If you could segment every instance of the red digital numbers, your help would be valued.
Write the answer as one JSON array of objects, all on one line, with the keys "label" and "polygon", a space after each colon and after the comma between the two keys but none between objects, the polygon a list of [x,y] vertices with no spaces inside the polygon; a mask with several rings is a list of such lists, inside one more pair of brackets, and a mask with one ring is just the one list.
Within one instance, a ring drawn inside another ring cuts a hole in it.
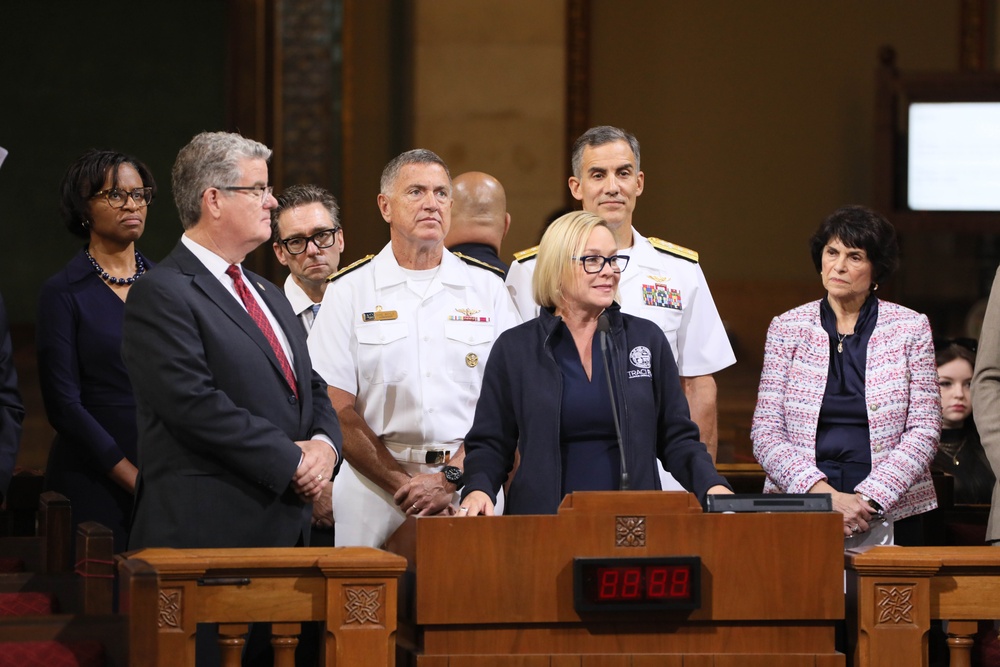
[{"label": "red digital numbers", "polygon": [[680,566],[646,565],[648,566],[632,566],[598,567],[597,572],[597,597],[598,601],[676,600],[689,598],[691,594],[690,566]]}]

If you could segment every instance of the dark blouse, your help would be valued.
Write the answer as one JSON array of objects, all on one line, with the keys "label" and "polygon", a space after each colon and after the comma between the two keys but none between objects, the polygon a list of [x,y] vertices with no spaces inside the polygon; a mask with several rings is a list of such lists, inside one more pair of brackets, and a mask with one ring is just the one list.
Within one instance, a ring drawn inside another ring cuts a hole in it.
[{"label": "dark blouse", "polygon": [[600,350],[599,334],[595,332],[592,348],[592,377],[588,380],[572,336],[564,323],[560,323],[555,333],[554,357],[562,373],[562,407],[560,415],[560,445],[562,465],[562,485],[563,495],[576,491],[595,490],[618,490],[620,483],[620,458],[603,359]]},{"label": "dark blouse", "polygon": [[958,504],[990,504],[995,482],[995,478],[972,419],[967,419],[965,425],[958,429],[943,429],[938,451],[931,465],[932,472],[948,474],[954,476],[954,502]]},{"label": "dark blouse", "polygon": [[868,343],[877,322],[877,298],[872,294],[866,299],[860,311],[854,333],[846,336],[838,335],[836,317],[826,298],[821,301],[820,308],[821,324],[830,336],[830,362],[827,383],[817,428],[816,450],[817,466],[828,478],[828,483],[840,492],[853,492],[855,487],[869,475],[871,470],[871,448],[865,390],[865,378]]}]

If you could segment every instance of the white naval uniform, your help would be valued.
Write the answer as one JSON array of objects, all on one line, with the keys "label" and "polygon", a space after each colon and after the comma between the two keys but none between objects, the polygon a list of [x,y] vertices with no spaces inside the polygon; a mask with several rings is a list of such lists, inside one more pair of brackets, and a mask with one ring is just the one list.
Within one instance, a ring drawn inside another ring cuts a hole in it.
[{"label": "white naval uniform", "polygon": [[311,299],[294,280],[293,276],[289,274],[284,283],[283,287],[283,291],[286,297],[300,321],[303,325],[308,336],[314,317],[311,307],[315,304]]},{"label": "white naval uniform", "polygon": [[[631,248],[619,250],[619,254],[630,256],[629,264],[622,273],[619,288],[622,312],[655,322],[664,331],[674,355],[680,377],[691,377],[712,374],[735,363],[736,359],[699,263],[657,249],[633,228],[633,243]],[[533,298],[531,282],[536,263],[535,256],[512,263],[505,282],[523,320],[537,316],[538,307]],[[683,488],[660,465],[661,483],[665,490]]]},{"label": "white naval uniform", "polygon": [[[521,321],[502,281],[494,272],[469,265],[445,250],[438,271],[431,281],[411,281],[396,261],[389,244],[370,262],[346,270],[330,284],[308,340],[314,368],[330,385],[356,396],[355,408],[368,425],[397,456],[404,447],[458,450],[471,426],[488,355],[496,336]],[[405,518],[390,495],[344,462],[333,489],[336,546],[381,546]],[[410,474],[440,471],[443,466],[412,463],[400,463]]]}]

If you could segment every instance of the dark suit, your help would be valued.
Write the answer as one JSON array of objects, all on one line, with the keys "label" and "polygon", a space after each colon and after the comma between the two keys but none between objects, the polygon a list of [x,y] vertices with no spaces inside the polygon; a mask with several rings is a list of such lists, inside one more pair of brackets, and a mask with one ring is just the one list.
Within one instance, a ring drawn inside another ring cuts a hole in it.
[{"label": "dark suit", "polygon": [[19,449],[24,411],[22,400],[19,392],[6,311],[1,297],[0,300],[0,503],[6,495]]},{"label": "dark suit", "polygon": [[294,441],[306,440],[320,431],[335,443],[339,458],[341,443],[339,424],[327,394],[327,386],[311,367],[304,331],[279,288],[256,275],[244,272],[282,328],[291,348],[300,401],[295,398],[284,380],[274,352],[245,309],[181,242],[172,253],[131,288],[125,311],[123,354],[136,395],[139,433],[139,479],[130,548],[157,547],[191,548],[293,546],[301,540],[308,542],[311,510],[289,487],[302,453]]}]

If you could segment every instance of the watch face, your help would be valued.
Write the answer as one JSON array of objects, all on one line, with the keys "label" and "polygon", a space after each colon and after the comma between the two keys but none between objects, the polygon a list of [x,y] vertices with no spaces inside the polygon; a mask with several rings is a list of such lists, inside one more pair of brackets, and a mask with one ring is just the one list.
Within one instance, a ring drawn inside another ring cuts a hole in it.
[{"label": "watch face", "polygon": [[463,471],[456,467],[452,466],[446,466],[443,470],[447,481],[451,482],[456,484],[461,481],[463,475]]}]

